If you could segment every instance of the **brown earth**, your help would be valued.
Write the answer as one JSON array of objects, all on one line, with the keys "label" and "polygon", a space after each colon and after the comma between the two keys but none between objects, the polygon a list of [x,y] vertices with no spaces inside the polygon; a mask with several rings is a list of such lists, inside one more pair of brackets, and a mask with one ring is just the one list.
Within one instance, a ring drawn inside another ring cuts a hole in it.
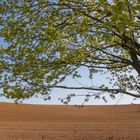
[{"label": "brown earth", "polygon": [[82,108],[78,108],[73,106],[59,106],[53,105],[55,106],[43,105],[28,105],[18,104],[18,105],[10,103],[0,103],[0,140],[140,140],[140,105],[129,105],[107,106],[86,106]]}]

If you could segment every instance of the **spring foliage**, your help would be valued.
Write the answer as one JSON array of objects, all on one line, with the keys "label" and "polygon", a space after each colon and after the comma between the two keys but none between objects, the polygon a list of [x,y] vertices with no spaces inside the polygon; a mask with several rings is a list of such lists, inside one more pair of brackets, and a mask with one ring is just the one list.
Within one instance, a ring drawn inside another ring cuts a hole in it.
[{"label": "spring foliage", "polygon": [[[139,14],[140,5],[139,0],[116,0],[112,1],[106,0],[32,0],[0,0],[0,36],[4,39],[7,44],[0,47],[0,87],[3,95],[9,98],[17,99],[22,99],[29,98],[36,94],[49,95],[51,88],[78,89],[85,89],[95,91],[98,93],[109,93],[112,98],[114,98],[114,94],[123,93],[131,96],[140,98],[140,17],[140,12]],[[81,67],[86,67],[89,71],[89,76],[91,79],[95,72],[99,74],[105,72],[109,73],[110,77],[109,81],[113,87],[107,87],[104,83],[98,87],[94,88],[92,87],[74,87],[60,86],[60,83],[70,76],[77,78],[83,77],[77,70]],[[86,95],[86,101],[93,95]],[[70,101],[70,98],[76,95],[69,95],[67,99]],[[96,94],[94,98],[98,98],[100,94]]]}]

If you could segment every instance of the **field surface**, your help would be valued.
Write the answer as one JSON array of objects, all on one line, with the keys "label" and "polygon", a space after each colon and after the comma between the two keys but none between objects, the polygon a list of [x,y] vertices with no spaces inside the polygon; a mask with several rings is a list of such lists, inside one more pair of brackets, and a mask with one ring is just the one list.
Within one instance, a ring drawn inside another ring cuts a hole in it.
[{"label": "field surface", "polygon": [[0,103],[0,140],[140,140],[140,105],[129,105],[107,106],[86,106],[82,108],[77,108],[73,106],[60,106],[38,105],[27,105],[17,104],[19,105],[8,103]]}]

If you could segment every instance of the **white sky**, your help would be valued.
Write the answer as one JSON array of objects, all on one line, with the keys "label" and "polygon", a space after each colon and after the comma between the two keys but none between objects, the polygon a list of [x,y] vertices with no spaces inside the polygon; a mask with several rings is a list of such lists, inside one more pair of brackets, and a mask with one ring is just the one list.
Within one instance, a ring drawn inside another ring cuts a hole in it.
[{"label": "white sky", "polygon": [[[43,98],[39,97],[38,98],[34,97],[23,101],[23,103],[34,104],[62,104],[60,100],[58,100],[58,98],[62,98],[69,94],[81,94],[86,93],[87,95],[87,91],[83,90],[70,90],[58,89],[54,89],[51,94],[52,95],[52,99],[49,101],[44,101]],[[118,94],[115,100],[113,100],[108,96],[106,96],[108,102],[106,103],[101,99],[96,99],[95,101],[94,97],[91,97],[89,101],[84,105],[88,104],[89,105],[108,105],[125,104],[129,104],[133,103],[134,104],[138,104],[140,103],[140,99],[134,100],[132,99],[135,99],[131,97],[126,95]],[[89,80],[88,77],[88,72],[83,68],[81,68],[80,71],[81,74],[82,72],[83,77],[82,79],[78,79],[78,81],[82,84],[87,86],[91,86],[92,85],[97,86],[103,83],[106,83],[105,77],[103,74],[102,76],[98,74],[93,75],[93,80]],[[82,86],[78,84],[77,81],[69,77],[68,77],[63,84],[63,85],[72,86]],[[74,97],[70,103],[71,104],[80,104],[80,106],[83,102],[83,98],[81,97]],[[3,98],[5,97],[0,97],[0,102],[13,102],[14,100]]]}]

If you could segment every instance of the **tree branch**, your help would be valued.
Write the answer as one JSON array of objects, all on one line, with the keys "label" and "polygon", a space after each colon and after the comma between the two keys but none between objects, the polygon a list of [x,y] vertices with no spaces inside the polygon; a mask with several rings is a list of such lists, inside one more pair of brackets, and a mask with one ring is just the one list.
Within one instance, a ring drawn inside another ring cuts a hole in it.
[{"label": "tree branch", "polygon": [[85,90],[101,91],[102,92],[112,92],[114,94],[123,93],[130,96],[138,98],[140,98],[140,94],[134,94],[130,92],[125,91],[121,89],[106,89],[108,88],[103,89],[99,88],[85,87],[75,87],[61,86],[53,86],[51,87],[51,86],[47,88],[56,88],[69,89],[82,90],[84,89]]}]

